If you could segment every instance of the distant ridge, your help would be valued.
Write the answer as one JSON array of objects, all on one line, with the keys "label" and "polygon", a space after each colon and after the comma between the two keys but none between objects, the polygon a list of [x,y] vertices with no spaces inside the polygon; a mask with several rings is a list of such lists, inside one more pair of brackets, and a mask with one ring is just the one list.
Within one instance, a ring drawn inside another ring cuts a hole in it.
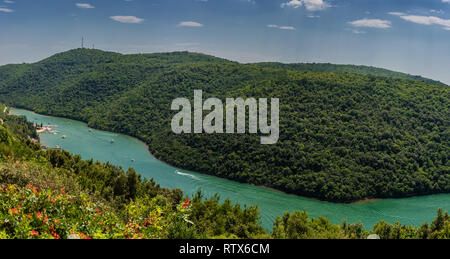
[{"label": "distant ridge", "polygon": [[295,63],[289,64],[274,62],[264,62],[260,63],[254,63],[254,65],[265,67],[278,68],[294,70],[303,71],[324,72],[345,73],[349,73],[365,75],[369,75],[386,77],[398,79],[407,79],[437,84],[443,84],[442,82],[416,75],[412,75],[408,74],[370,66],[356,65],[343,65],[327,63]]},{"label": "distant ridge", "polygon": [[79,48],[56,54],[39,62],[34,64],[44,64],[60,62],[74,62],[95,64],[98,63],[110,63],[115,61],[130,62],[150,62],[169,63],[173,64],[175,63],[210,62],[230,62],[230,61],[204,54],[184,51],[153,53],[131,54],[123,54],[114,52],[98,50],[99,49],[83,49]]},{"label": "distant ridge", "polygon": [[[88,64],[109,63],[118,61],[133,62],[162,62],[172,64],[208,62],[231,63],[238,63],[229,60],[199,53],[185,51],[133,54],[124,54],[94,49],[79,48],[56,54],[39,62],[31,64],[43,64],[58,63],[70,65],[75,65],[75,60],[81,64]],[[400,79],[406,79],[437,84],[445,84],[439,81],[423,77],[419,75],[412,75],[377,67],[360,65],[351,65],[324,63],[292,63],[270,62],[259,62],[257,63],[249,63],[246,65],[270,68],[287,69],[301,71],[322,72],[345,73],[379,76]],[[1,66],[0,75],[4,74],[4,79],[8,74],[11,75],[11,69],[22,69],[30,64],[17,64]]]}]

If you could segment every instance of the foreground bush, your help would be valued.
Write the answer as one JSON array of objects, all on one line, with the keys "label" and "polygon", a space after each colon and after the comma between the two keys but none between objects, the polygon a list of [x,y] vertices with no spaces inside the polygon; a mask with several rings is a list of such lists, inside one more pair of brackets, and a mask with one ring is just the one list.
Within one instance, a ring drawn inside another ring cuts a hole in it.
[{"label": "foreground bush", "polygon": [[183,220],[188,216],[184,213],[189,210],[190,203],[187,201],[179,206],[173,214],[170,209],[159,205],[157,199],[141,199],[128,205],[126,209],[127,218],[122,219],[104,204],[91,202],[88,195],[82,194],[78,196],[70,195],[63,189],[56,192],[49,190],[43,190],[31,185],[24,187],[10,186],[1,186],[0,195],[0,238],[5,239],[65,239],[69,238],[82,239],[119,239],[123,238],[136,239],[140,238],[151,239],[167,237],[167,232],[169,224],[178,220]]}]

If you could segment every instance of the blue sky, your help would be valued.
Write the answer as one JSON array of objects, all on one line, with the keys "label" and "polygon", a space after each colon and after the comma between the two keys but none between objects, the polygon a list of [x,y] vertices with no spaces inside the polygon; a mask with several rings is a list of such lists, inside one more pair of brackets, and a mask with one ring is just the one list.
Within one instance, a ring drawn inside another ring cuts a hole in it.
[{"label": "blue sky", "polygon": [[34,62],[55,53],[79,47],[83,35],[86,39],[86,46],[125,53],[158,52],[186,50],[206,53],[242,62],[272,61],[291,62],[323,62],[371,65],[429,77],[450,84],[450,0],[74,0],[0,0],[0,64],[28,62]]}]

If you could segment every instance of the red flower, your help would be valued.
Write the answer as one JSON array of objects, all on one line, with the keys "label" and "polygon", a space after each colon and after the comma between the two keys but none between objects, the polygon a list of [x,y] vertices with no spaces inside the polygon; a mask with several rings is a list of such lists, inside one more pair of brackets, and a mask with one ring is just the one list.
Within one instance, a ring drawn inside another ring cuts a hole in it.
[{"label": "red flower", "polygon": [[42,214],[39,210],[36,215],[36,216],[38,219],[42,219]]},{"label": "red flower", "polygon": [[54,227],[53,222],[50,226],[50,231],[52,236],[56,239],[60,239],[60,235],[58,234],[57,233]]},{"label": "red flower", "polygon": [[153,222],[149,222],[148,218],[143,224],[144,227],[147,227],[153,224]]},{"label": "red flower", "polygon": [[13,215],[18,214],[19,214],[19,212],[21,208],[19,205],[17,208],[15,208],[9,209],[9,214]]},{"label": "red flower", "polygon": [[83,233],[79,233],[80,238],[86,240],[92,239],[92,238],[88,236]]},{"label": "red flower", "polygon": [[30,236],[34,237],[38,237],[39,235],[39,233],[37,231],[33,230],[31,231],[30,232]]},{"label": "red flower", "polygon": [[189,199],[188,198],[182,206],[184,208],[186,208],[190,206],[190,204],[191,200]]},{"label": "red flower", "polygon": [[59,234],[55,233],[57,232],[52,232],[51,235],[56,239],[61,239]]}]

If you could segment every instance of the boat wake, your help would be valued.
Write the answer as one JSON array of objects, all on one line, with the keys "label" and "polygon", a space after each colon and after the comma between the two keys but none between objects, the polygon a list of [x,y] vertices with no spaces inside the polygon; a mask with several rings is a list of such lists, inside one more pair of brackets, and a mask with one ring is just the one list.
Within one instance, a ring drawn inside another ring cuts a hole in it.
[{"label": "boat wake", "polygon": [[177,174],[181,176],[184,176],[189,177],[196,180],[200,180],[199,178],[193,175],[187,173],[183,173],[177,170],[175,171],[176,173]]}]

